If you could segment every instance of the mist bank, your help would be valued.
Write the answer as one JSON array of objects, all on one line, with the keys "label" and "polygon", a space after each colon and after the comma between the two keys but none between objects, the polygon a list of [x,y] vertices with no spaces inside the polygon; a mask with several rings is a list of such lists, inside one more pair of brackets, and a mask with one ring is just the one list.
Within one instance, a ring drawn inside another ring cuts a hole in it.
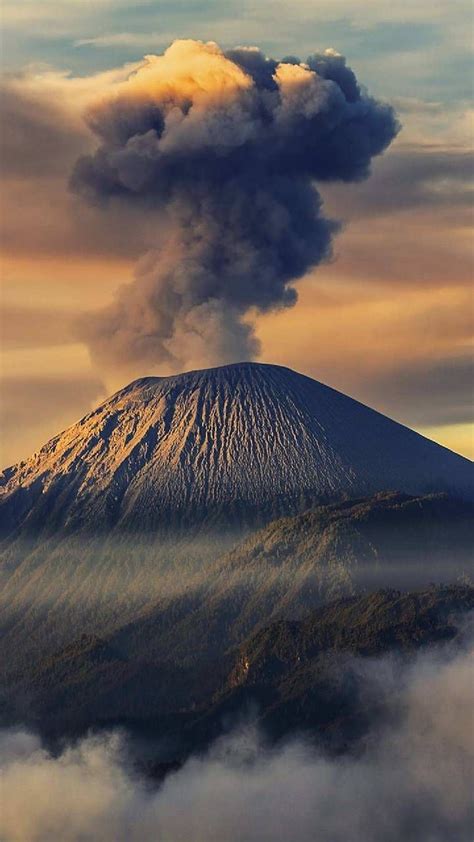
[{"label": "mist bank", "polygon": [[[122,731],[92,736],[51,753],[32,732],[21,730],[3,730],[0,742],[4,806],[0,818],[0,835],[12,842],[42,842],[46,838],[57,838],[65,842],[161,842],[236,842],[242,838],[249,842],[286,842],[290,838],[296,842],[346,842],[349,822],[352,842],[397,842],[471,840],[473,817],[471,785],[474,768],[474,735],[472,707],[472,646],[454,650],[448,646],[420,653],[407,663],[393,656],[358,662],[368,702],[378,703],[380,717],[353,751],[331,757],[302,735],[271,745],[248,720],[215,741],[207,751],[195,754],[156,787],[140,773],[140,745]],[[161,761],[158,747],[155,761]]]},{"label": "mist bank", "polygon": [[298,618],[325,602],[381,588],[424,588],[431,583],[456,582],[471,571],[473,536],[472,505],[443,495],[412,496],[391,493],[324,505],[295,516],[282,518],[239,538],[220,531],[175,536],[111,534],[100,538],[85,535],[59,536],[38,546],[21,536],[4,548],[1,561],[1,616],[0,667],[10,673],[19,663],[54,653],[86,633],[107,639],[116,633],[128,654],[135,649],[134,639],[146,640],[155,658],[179,663],[219,656],[228,647],[235,646],[262,625],[279,618]]}]

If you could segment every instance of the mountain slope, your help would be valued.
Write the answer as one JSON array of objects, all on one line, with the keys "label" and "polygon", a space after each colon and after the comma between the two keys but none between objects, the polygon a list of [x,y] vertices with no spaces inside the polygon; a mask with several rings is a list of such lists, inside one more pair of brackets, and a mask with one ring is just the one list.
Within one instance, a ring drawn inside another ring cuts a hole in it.
[{"label": "mountain slope", "polygon": [[[72,635],[79,637],[84,633],[110,637],[116,629],[115,647],[136,658],[144,651],[157,660],[193,665],[229,648],[257,629],[279,618],[296,618],[325,601],[380,586],[421,587],[430,582],[452,582],[472,567],[473,525],[473,504],[443,495],[412,496],[390,493],[321,506],[299,515],[280,519],[253,533],[227,553],[221,541],[220,557],[213,557],[220,545],[206,547],[196,539],[186,547],[156,541],[122,540],[65,540],[47,543],[31,552],[26,541],[16,541],[4,552],[0,568],[0,667],[6,671],[61,647]],[[203,560],[200,565],[187,564],[191,544],[198,544]]]},{"label": "mountain slope", "polygon": [[[162,646],[167,639],[174,650],[186,651],[192,638],[191,616],[206,645],[214,633],[219,646],[225,611],[232,626],[235,611],[242,614],[242,629],[252,631],[257,614],[305,609],[309,600],[339,596],[352,586],[351,557],[373,559],[354,529],[345,544],[339,526],[328,545],[337,562],[326,565],[317,518],[307,539],[314,549],[307,558],[298,542],[290,540],[285,566],[279,571],[256,549],[253,567],[244,556],[234,572],[232,558],[214,569],[213,563],[253,528],[326,501],[393,487],[415,489],[452,487],[460,494],[470,495],[471,465],[467,461],[327,387],[282,367],[242,364],[165,378],[148,378],[131,384],[48,444],[32,458],[4,472],[0,503],[3,544],[0,559],[0,654],[53,651],[64,643],[66,632],[105,634],[153,609]],[[345,551],[350,555],[338,558],[340,546]],[[451,540],[439,544],[449,551]]]},{"label": "mountain slope", "polygon": [[229,552],[207,565],[205,581],[199,578],[181,594],[169,600],[163,599],[146,609],[137,620],[118,631],[113,644],[136,657],[144,650],[161,659],[172,658],[183,661],[212,656],[278,618],[296,618],[322,603],[365,590],[381,587],[421,587],[430,582],[454,581],[471,570],[474,533],[474,504],[454,500],[445,495],[411,496],[393,493],[318,507],[302,514],[277,520],[257,531]]},{"label": "mountain slope", "polygon": [[417,649],[430,645],[461,645],[471,639],[474,602],[474,588],[466,585],[452,585],[405,593],[399,591],[385,590],[335,601],[313,612],[299,622],[279,622],[259,631],[240,646],[235,663],[221,692],[216,695],[213,708],[205,712],[201,726],[205,731],[245,709],[257,709],[260,724],[276,737],[296,731],[316,731],[320,739],[336,747],[362,733],[377,718],[377,711],[383,704],[383,681],[375,698],[370,698],[364,685],[363,670],[354,658],[378,657],[392,653],[400,658],[412,655]]},{"label": "mountain slope", "polygon": [[264,520],[304,508],[318,500],[395,489],[413,493],[445,489],[473,497],[471,463],[342,394],[307,377],[278,366],[244,363],[163,378],[149,377],[130,384],[76,424],[47,443],[36,455],[6,470],[1,481],[0,512],[4,535],[22,528],[30,533],[121,528],[142,531],[210,523],[222,525]]},{"label": "mountain slope", "polygon": [[155,658],[146,646],[133,655],[121,650],[116,639],[102,640],[85,634],[51,656],[40,658],[15,674],[3,696],[3,713],[11,724],[21,720],[58,736],[64,731],[85,731],[89,728],[125,724],[137,729],[148,729],[150,736],[167,737],[180,753],[187,741],[190,750],[219,734],[226,722],[250,710],[275,735],[308,728],[321,736],[347,721],[360,728],[366,715],[367,697],[356,692],[361,677],[353,668],[353,657],[376,657],[393,651],[407,656],[421,647],[460,639],[474,605],[474,588],[466,585],[452,585],[411,592],[385,590],[333,601],[297,621],[281,621],[265,626],[227,653],[219,652],[211,662],[202,662],[198,669],[183,669]]}]

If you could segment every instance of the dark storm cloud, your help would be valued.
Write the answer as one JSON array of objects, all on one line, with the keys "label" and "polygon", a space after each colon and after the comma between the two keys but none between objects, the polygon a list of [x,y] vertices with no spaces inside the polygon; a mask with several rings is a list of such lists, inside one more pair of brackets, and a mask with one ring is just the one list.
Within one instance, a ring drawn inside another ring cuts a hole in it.
[{"label": "dark storm cloud", "polygon": [[341,209],[345,207],[347,214],[352,212],[359,217],[371,217],[409,211],[452,210],[454,220],[459,223],[461,214],[467,211],[472,219],[474,159],[472,152],[465,149],[428,147],[400,147],[380,162],[371,180],[349,195],[338,186],[331,186],[330,190],[335,198],[340,200]]},{"label": "dark storm cloud", "polygon": [[[240,67],[252,77],[258,88],[278,91],[278,85],[275,79],[275,74],[279,64],[301,65],[301,60],[295,56],[286,56],[280,61],[267,57],[257,48],[240,47],[225,51],[224,55]],[[360,98],[360,89],[354,72],[347,66],[345,57],[333,51],[329,50],[322,54],[309,56],[303,65],[318,74],[321,78],[334,81],[340,88],[348,102],[354,102]]]},{"label": "dark storm cloud", "polygon": [[162,57],[149,56],[139,69],[88,112],[89,125],[100,141],[96,153],[79,158],[71,180],[73,190],[102,205],[116,199],[163,215],[156,236],[158,246],[143,259],[133,283],[121,290],[113,306],[84,321],[82,333],[94,356],[112,367],[125,358],[131,368],[166,366],[179,369],[188,364],[209,364],[254,357],[259,348],[251,327],[242,320],[254,308],[262,312],[295,304],[297,292],[289,285],[331,254],[331,240],[339,225],[325,217],[314,181],[357,181],[368,177],[371,159],[386,148],[399,129],[392,109],[362,93],[344,59],[331,51],[298,64],[295,58],[280,63],[266,58],[256,49],[237,49],[224,54],[216,45],[184,40],[173,44]]},{"label": "dark storm cloud", "polygon": [[403,367],[392,369],[366,382],[362,387],[369,402],[377,400],[379,406],[383,406],[387,412],[397,418],[404,419],[413,426],[436,425],[471,423],[474,405],[474,364],[471,356],[466,355],[437,360],[424,360],[420,362],[413,362]]}]

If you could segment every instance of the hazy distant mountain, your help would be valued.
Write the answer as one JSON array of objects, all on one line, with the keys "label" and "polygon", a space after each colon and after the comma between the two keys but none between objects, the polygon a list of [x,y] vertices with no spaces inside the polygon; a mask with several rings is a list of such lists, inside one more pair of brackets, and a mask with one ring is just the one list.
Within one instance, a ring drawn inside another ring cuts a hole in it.
[{"label": "hazy distant mountain", "polygon": [[279,618],[296,618],[322,603],[359,592],[384,587],[420,587],[428,583],[453,581],[471,570],[474,541],[474,505],[441,495],[413,496],[391,493],[318,507],[302,514],[279,519],[258,530],[229,552],[206,566],[205,577],[197,576],[192,585],[170,599],[160,599],[149,607],[133,622],[120,629],[114,637],[115,645],[138,658],[145,651],[161,659],[169,658],[183,663],[212,656]]},{"label": "hazy distant mountain", "polygon": [[231,525],[242,522],[262,522],[276,516],[304,509],[322,499],[396,489],[411,493],[445,490],[472,497],[474,488],[470,462],[325,385],[283,367],[250,363],[244,363],[163,378],[151,377],[133,382],[69,429],[54,438],[29,459],[5,470],[1,483],[0,512],[3,534],[22,532],[52,534],[62,530],[108,531],[118,527],[140,532],[196,524]]},{"label": "hazy distant mountain", "polygon": [[[120,652],[135,665],[149,657],[174,669],[201,667],[262,627],[282,618],[296,619],[323,602],[381,587],[421,587],[431,582],[451,582],[471,570],[474,539],[473,503],[455,500],[445,495],[411,496],[393,493],[317,507],[300,515],[282,518],[253,533],[231,551],[216,559],[208,558],[201,568],[189,570],[181,563],[160,568],[158,550],[139,546],[135,554],[119,545],[95,554],[94,546],[61,544],[58,548],[33,553],[4,575],[0,662],[9,671],[53,651],[74,637],[106,636],[114,653]],[[122,665],[120,671],[129,674],[129,667]]]}]

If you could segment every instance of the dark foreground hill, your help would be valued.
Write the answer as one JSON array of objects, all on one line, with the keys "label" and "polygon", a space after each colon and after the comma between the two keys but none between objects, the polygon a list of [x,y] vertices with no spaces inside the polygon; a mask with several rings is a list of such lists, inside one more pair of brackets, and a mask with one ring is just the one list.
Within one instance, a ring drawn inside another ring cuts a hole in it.
[{"label": "dark foreground hill", "polygon": [[3,715],[9,722],[20,721],[43,731],[48,736],[79,734],[88,729],[123,725],[136,734],[167,743],[173,763],[211,740],[250,712],[270,736],[277,737],[297,731],[306,731],[335,749],[363,734],[366,727],[373,727],[376,708],[363,692],[363,660],[393,653],[396,657],[410,658],[423,646],[461,643],[474,605],[474,588],[468,585],[450,585],[413,592],[386,590],[337,600],[319,608],[300,621],[280,621],[262,628],[235,648],[196,668],[184,668],[154,659],[146,647],[131,657],[112,641],[84,635],[61,650],[18,672],[2,699]]},{"label": "dark foreground hill", "polygon": [[472,611],[474,607],[474,588],[470,585],[435,586],[419,593],[385,590],[335,601],[318,609],[299,622],[281,621],[259,631],[241,645],[234,668],[228,678],[225,690],[218,698],[219,716],[225,710],[234,709],[251,700],[261,710],[260,719],[272,732],[281,733],[314,728],[331,730],[344,709],[351,715],[363,699],[358,699],[357,675],[352,659],[376,657],[390,653],[399,657],[412,656],[419,648],[461,639],[472,634]]}]

